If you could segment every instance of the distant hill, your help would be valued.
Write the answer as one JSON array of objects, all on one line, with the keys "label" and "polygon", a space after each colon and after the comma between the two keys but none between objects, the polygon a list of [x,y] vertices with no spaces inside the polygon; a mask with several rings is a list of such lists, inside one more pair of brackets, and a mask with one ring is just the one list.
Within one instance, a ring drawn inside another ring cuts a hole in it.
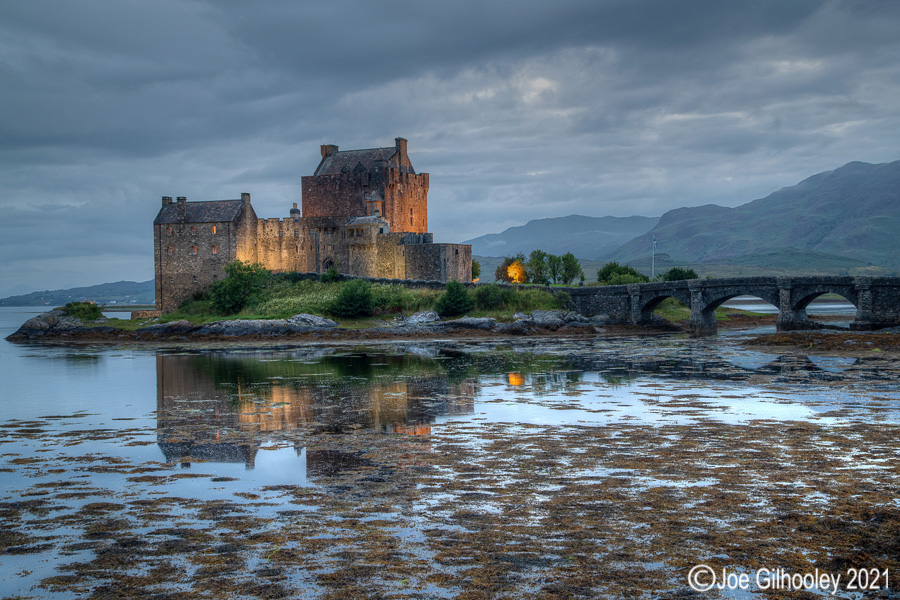
[{"label": "distant hill", "polygon": [[58,306],[77,300],[90,300],[100,304],[154,304],[154,280],[143,282],[123,281],[61,290],[36,292],[0,299],[0,306],[39,306],[43,305]]},{"label": "distant hill", "polygon": [[638,216],[624,217],[591,217],[579,215],[562,217],[533,220],[521,226],[509,228],[501,233],[484,235],[464,242],[473,245],[473,255],[498,257],[514,255],[521,252],[526,255],[536,248],[554,254],[571,252],[577,257],[585,259],[602,259],[633,238],[647,232],[657,224],[659,218]]},{"label": "distant hill", "polygon": [[900,265],[900,160],[886,164],[850,163],[836,170],[817,174],[792,187],[784,188],[764,198],[733,208],[710,205],[672,210],[664,214],[653,229],[637,236],[613,253],[612,258],[620,262],[643,263],[649,261],[653,236],[658,240],[658,252],[667,254],[672,264],[695,264],[710,263],[759,266],[761,260],[774,268],[828,263],[829,268],[846,269],[872,263],[896,271]]}]

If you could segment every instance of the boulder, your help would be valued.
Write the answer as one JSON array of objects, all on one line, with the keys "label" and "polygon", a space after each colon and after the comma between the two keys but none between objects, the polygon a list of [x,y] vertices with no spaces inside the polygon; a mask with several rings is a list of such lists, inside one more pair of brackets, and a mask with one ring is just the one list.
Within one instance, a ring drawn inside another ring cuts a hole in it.
[{"label": "boulder", "polygon": [[287,319],[288,322],[309,327],[320,328],[333,328],[339,326],[336,322],[330,319],[323,317],[304,313],[297,314]]},{"label": "boulder", "polygon": [[531,317],[534,324],[542,327],[557,328],[563,325],[565,313],[563,311],[555,310],[545,311],[547,310],[534,310]]},{"label": "boulder", "polygon": [[36,316],[29,319],[16,331],[14,335],[40,335],[46,332],[55,326],[59,318],[65,314],[60,310],[54,310]]},{"label": "boulder", "polygon": [[495,318],[484,317],[480,318],[470,317],[463,317],[459,319],[441,322],[445,328],[454,329],[474,329],[489,330],[495,325]]},{"label": "boulder", "polygon": [[412,326],[425,324],[440,321],[440,316],[434,311],[421,311],[402,319],[399,324],[402,326]]}]

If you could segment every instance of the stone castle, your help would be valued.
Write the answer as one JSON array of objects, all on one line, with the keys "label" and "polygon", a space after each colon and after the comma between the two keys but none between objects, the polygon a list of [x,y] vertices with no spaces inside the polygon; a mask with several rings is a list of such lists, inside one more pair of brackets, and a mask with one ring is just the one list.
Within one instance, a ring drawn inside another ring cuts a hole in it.
[{"label": "stone castle", "polygon": [[176,309],[186,299],[224,276],[224,265],[235,260],[258,263],[275,272],[321,273],[333,267],[343,274],[376,278],[471,282],[472,246],[457,244],[436,244],[428,230],[427,207],[428,173],[416,173],[407,154],[407,139],[396,138],[394,147],[342,151],[335,145],[321,145],[321,160],[313,175],[302,177],[302,213],[295,202],[287,219],[258,219],[247,192],[235,200],[188,202],[185,197],[162,196],[162,206],[154,222],[155,290],[156,308],[164,312]]}]

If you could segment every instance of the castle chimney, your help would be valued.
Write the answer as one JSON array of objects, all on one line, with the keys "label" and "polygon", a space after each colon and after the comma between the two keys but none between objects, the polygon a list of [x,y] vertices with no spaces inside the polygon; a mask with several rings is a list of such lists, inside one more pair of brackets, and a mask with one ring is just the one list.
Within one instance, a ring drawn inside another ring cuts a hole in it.
[{"label": "castle chimney", "polygon": [[177,197],[177,217],[180,222],[184,222],[186,218],[186,197]]},{"label": "castle chimney", "polygon": [[249,193],[241,193],[241,199],[245,206],[249,205],[251,200],[251,194]]},{"label": "castle chimney", "polygon": [[293,218],[300,218],[301,216],[301,212],[298,208],[298,204],[293,202],[293,206],[291,210],[290,208],[290,216]]},{"label": "castle chimney", "polygon": [[164,207],[172,203],[172,197],[168,196],[162,196],[162,206]]},{"label": "castle chimney", "polygon": [[407,139],[400,137],[395,138],[395,143],[396,149],[400,156],[401,161],[407,158]]},{"label": "castle chimney", "polygon": [[321,145],[321,154],[323,159],[331,156],[338,151],[339,147],[336,145],[328,144],[324,144],[326,145]]}]

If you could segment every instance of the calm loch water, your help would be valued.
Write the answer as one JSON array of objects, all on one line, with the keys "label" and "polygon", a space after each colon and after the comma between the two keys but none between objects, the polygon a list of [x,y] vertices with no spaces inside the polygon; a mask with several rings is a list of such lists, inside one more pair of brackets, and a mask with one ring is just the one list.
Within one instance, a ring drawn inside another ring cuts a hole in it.
[{"label": "calm loch water", "polygon": [[[795,569],[839,570],[860,561],[891,570],[898,557],[887,533],[900,523],[900,474],[897,469],[900,363],[873,348],[871,356],[783,355],[744,349],[737,335],[699,341],[672,335],[581,340],[392,343],[373,346],[331,345],[248,347],[53,346],[0,344],[0,553],[0,594],[5,597],[168,597],[453,598],[659,597],[686,592],[688,568],[700,561],[746,572],[769,565]],[[0,309],[0,335],[6,336],[28,317],[29,309]],[[720,597],[745,597],[725,590]]]}]

